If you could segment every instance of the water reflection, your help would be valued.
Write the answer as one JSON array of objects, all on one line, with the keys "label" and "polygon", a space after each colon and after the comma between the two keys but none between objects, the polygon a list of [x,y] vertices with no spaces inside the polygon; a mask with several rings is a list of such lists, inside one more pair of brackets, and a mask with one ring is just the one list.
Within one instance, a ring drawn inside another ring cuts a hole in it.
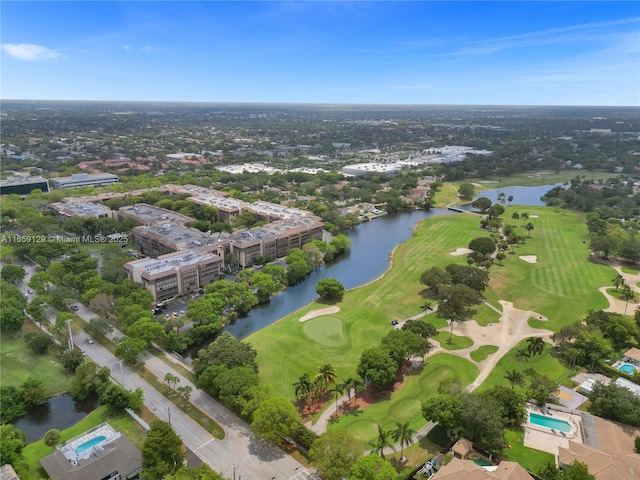
[{"label": "water reflection", "polygon": [[84,418],[99,405],[97,396],[93,396],[83,401],[76,402],[67,394],[62,395],[50,398],[45,404],[33,407],[26,415],[14,422],[14,426],[24,432],[27,436],[28,442],[33,442],[41,439],[46,432],[51,429],[63,430],[72,426]]},{"label": "water reflection", "polygon": [[[474,200],[478,198],[483,197],[489,198],[494,204],[499,202],[498,197],[500,193],[504,193],[505,197],[505,201],[511,196],[513,199],[510,205],[535,206],[544,206],[545,204],[541,199],[547,192],[558,186],[564,186],[562,183],[534,186],[516,186],[479,191]],[[470,204],[459,206],[463,210],[471,211],[473,209]],[[508,202],[504,204],[509,205]]]}]

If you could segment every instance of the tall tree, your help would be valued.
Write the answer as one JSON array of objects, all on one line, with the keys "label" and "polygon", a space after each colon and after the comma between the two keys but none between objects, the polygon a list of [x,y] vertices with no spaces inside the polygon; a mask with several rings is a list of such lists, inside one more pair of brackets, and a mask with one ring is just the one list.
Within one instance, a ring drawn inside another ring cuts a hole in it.
[{"label": "tall tree", "polygon": [[333,366],[328,363],[324,363],[318,367],[318,372],[315,377],[315,380],[326,390],[329,386],[334,384],[336,380],[337,375]]},{"label": "tall tree", "polygon": [[515,370],[508,370],[504,376],[504,378],[508,380],[511,384],[511,388],[514,389],[516,384],[521,385],[523,382],[523,374]]},{"label": "tall tree", "polygon": [[320,477],[325,480],[341,480],[349,475],[350,470],[362,454],[362,450],[355,438],[345,430],[339,429],[327,431],[318,437],[313,443],[309,453],[309,458],[311,462],[315,467]]},{"label": "tall tree", "polygon": [[523,369],[523,365],[525,361],[529,359],[531,356],[527,349],[523,348],[517,350],[515,355],[516,359],[520,361],[521,366],[520,373],[522,373]]},{"label": "tall tree", "polygon": [[370,444],[373,448],[376,454],[383,458],[385,458],[384,450],[387,448],[391,448],[395,449],[391,435],[390,431],[383,429],[378,423],[378,434],[377,438],[375,442]]},{"label": "tall tree", "polygon": [[417,432],[410,427],[410,422],[408,421],[404,423],[396,422],[396,429],[391,432],[392,437],[395,441],[399,442],[401,447],[401,451],[400,462],[404,462],[406,460],[403,454],[405,445],[408,446],[413,443],[413,435]]},{"label": "tall tree", "polygon": [[287,400],[283,398],[268,398],[258,407],[253,414],[253,420],[251,427],[258,437],[275,444],[279,443],[287,436],[291,436],[299,424],[296,410],[292,404]]},{"label": "tall tree", "polygon": [[143,467],[142,476],[150,480],[160,480],[181,468],[182,464],[186,457],[180,437],[174,431],[169,423],[159,420],[154,420],[150,429],[147,433],[142,450],[142,459]]},{"label": "tall tree", "polygon": [[533,368],[533,358],[537,355],[542,355],[544,350],[545,344],[544,340],[540,337],[530,337],[526,339],[528,344],[527,349],[528,353],[531,355],[532,363],[531,367]]}]

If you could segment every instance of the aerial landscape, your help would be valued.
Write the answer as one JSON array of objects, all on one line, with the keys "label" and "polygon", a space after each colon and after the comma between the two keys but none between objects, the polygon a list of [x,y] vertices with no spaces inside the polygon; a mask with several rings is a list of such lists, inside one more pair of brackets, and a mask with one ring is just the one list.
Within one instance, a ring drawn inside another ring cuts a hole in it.
[{"label": "aerial landscape", "polygon": [[635,2],[8,2],[2,4],[0,139],[0,471],[1,479],[298,480],[631,480],[640,476],[640,12]]}]

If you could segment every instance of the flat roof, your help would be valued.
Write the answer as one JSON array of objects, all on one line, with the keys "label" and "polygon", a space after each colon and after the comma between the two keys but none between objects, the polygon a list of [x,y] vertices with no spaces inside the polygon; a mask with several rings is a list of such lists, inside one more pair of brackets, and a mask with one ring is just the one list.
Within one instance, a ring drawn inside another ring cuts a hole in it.
[{"label": "flat roof", "polygon": [[143,269],[149,274],[153,275],[170,270],[196,264],[200,262],[211,260],[218,260],[222,257],[209,253],[192,251],[188,252],[182,251],[161,256],[155,259],[150,258],[129,262],[132,268]]},{"label": "flat roof", "polygon": [[87,181],[117,180],[119,178],[117,175],[106,173],[88,174],[85,173],[81,174],[74,174],[69,177],[60,177],[51,179],[52,181],[60,183],[75,183]]},{"label": "flat roof", "polygon": [[81,217],[85,217],[110,213],[111,209],[101,204],[79,201],[81,202],[58,202],[50,204],[50,207],[61,213]]},{"label": "flat roof", "polygon": [[160,223],[175,222],[181,224],[190,223],[194,221],[194,219],[179,213],[166,209],[153,206],[146,204],[137,204],[135,205],[122,207],[117,211],[135,218],[141,221],[142,223],[151,225]]}]

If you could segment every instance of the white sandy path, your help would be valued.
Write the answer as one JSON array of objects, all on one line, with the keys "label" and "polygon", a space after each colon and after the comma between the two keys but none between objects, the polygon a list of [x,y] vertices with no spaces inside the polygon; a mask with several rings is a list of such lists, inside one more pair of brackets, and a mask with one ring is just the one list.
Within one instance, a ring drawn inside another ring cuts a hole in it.
[{"label": "white sandy path", "polygon": [[[603,310],[605,311],[624,315],[626,310],[626,315],[633,315],[638,304],[632,301],[627,304],[627,302],[616,298],[606,292],[606,289],[615,288],[612,284],[611,286],[600,287],[599,290],[609,302],[609,307]],[[611,266],[616,272],[622,276],[626,284],[628,284],[636,294],[640,294],[640,289],[637,285],[640,280],[640,270],[638,274],[632,274],[623,272],[621,266],[615,261],[607,260],[597,257],[591,257],[595,260],[601,263]]]},{"label": "white sandy path", "polygon": [[458,256],[465,255],[473,252],[472,251],[472,250],[468,248],[458,248],[456,251],[452,252],[450,252],[450,255],[454,256]]},{"label": "white sandy path", "polygon": [[520,256],[519,258],[524,261],[528,263],[532,263],[533,264],[537,263],[537,256],[535,255],[528,255],[524,256]]},{"label": "white sandy path", "polygon": [[[487,378],[499,360],[518,344],[521,340],[531,337],[549,337],[553,332],[545,329],[531,328],[528,323],[528,319],[532,317],[541,320],[547,320],[547,318],[535,312],[520,310],[513,307],[513,303],[501,300],[503,311],[498,323],[482,327],[474,320],[456,323],[453,331],[455,335],[471,337],[475,344],[465,349],[455,350],[446,350],[433,341],[438,346],[430,352],[428,356],[438,353],[445,353],[462,357],[477,365],[479,369],[479,374],[473,383],[467,389],[472,391],[479,387],[483,381]],[[481,362],[476,362],[470,357],[470,353],[484,345],[494,345],[498,347],[497,351]],[[448,332],[451,327],[447,326],[440,330]]]},{"label": "white sandy path", "polygon": [[298,321],[303,322],[319,316],[327,315],[337,313],[340,311],[340,307],[336,306],[332,306],[323,309],[313,310],[302,316]]}]

